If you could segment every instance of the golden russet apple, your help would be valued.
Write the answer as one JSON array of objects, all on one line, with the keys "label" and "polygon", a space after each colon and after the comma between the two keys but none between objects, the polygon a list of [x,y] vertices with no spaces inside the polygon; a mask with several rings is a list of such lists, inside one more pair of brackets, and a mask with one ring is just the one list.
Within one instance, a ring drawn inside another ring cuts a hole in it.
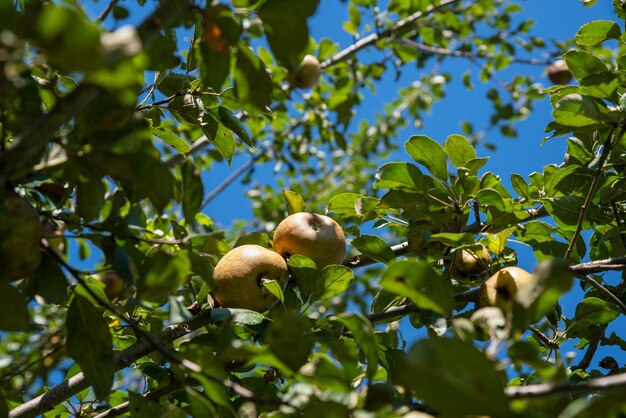
[{"label": "golden russet apple", "polygon": [[453,251],[452,262],[452,277],[462,283],[474,284],[482,281],[488,275],[492,260],[488,250],[483,244],[479,243],[460,250]]},{"label": "golden russet apple", "polygon": [[573,77],[564,59],[559,59],[550,64],[547,71],[548,77],[554,85],[563,85],[567,84],[571,81]]},{"label": "golden russet apple", "polygon": [[215,295],[217,302],[223,307],[248,309],[260,312],[266,311],[279,300],[263,286],[263,279],[275,280],[283,287],[287,280],[288,274],[286,261],[277,253],[259,245],[241,245],[226,253],[214,268],[213,277],[216,282],[217,288]]},{"label": "golden russet apple", "polygon": [[346,252],[346,243],[345,236],[340,226],[330,217],[318,214],[304,212],[300,212],[291,215],[284,219],[276,228],[273,239],[273,246],[275,251],[286,258],[298,253],[313,260],[319,269],[332,264],[339,264],[344,260]]},{"label": "golden russet apple", "polygon": [[495,306],[506,312],[512,303],[512,301],[521,289],[531,283],[533,279],[533,275],[523,269],[516,267],[505,267],[494,274],[485,281],[480,288],[477,303],[477,307]]},{"label": "golden russet apple", "polygon": [[291,82],[292,86],[301,89],[310,89],[316,85],[322,73],[322,70],[318,59],[314,55],[307,54],[303,59],[303,60],[296,70],[292,77]]}]

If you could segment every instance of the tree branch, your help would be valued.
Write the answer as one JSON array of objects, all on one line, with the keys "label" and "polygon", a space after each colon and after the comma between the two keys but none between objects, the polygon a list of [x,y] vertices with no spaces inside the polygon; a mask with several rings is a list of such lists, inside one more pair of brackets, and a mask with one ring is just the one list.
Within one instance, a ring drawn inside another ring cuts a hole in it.
[{"label": "tree branch", "polygon": [[593,378],[583,382],[576,382],[570,381],[555,383],[546,383],[523,386],[513,386],[505,388],[505,395],[512,399],[526,399],[544,397],[565,393],[572,394],[590,393],[595,391],[602,390],[616,389],[626,387],[626,373],[597,378]]},{"label": "tree branch", "polygon": [[564,256],[565,259],[568,259],[572,253],[577,240],[581,233],[583,224],[599,183],[600,178],[602,175],[605,163],[610,153],[611,147],[611,143],[615,130],[609,135],[609,136],[603,148],[597,170],[594,176],[583,204],[581,208],[575,231],[570,241]]},{"label": "tree branch", "polygon": [[461,2],[459,0],[444,0],[438,5],[429,7],[424,11],[419,11],[405,18],[398,21],[385,30],[373,33],[363,38],[336,54],[320,64],[322,69],[345,60],[359,51],[375,43],[380,39],[392,37],[413,25],[420,19],[437,11],[453,4]]}]

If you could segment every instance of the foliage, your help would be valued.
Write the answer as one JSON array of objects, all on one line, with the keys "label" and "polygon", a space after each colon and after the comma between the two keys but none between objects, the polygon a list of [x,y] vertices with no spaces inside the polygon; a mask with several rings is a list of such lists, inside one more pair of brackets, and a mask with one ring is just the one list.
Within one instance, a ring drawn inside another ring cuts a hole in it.
[{"label": "foliage", "polygon": [[[583,25],[573,39],[550,45],[532,33],[532,22],[514,18],[523,6],[516,1],[390,0],[383,11],[374,0],[350,0],[344,30],[356,40],[344,50],[332,39],[311,39],[308,24],[320,6],[316,0],[241,0],[193,3],[179,0],[96,3],[18,0],[0,2],[0,222],[0,259],[30,259],[33,268],[16,281],[0,268],[0,416],[100,416],[264,416],[458,416],[529,417],[622,416],[625,401],[607,389],[624,386],[623,370],[612,356],[591,367],[598,344],[625,350],[624,336],[606,330],[626,310],[625,281],[603,272],[625,269],[625,104],[626,66],[620,22],[596,21]],[[288,259],[291,280],[284,290],[272,282],[262,284],[281,301],[266,313],[215,306],[212,268],[234,245],[257,244],[271,248],[271,231],[287,214],[305,210],[333,215],[349,236],[352,258],[319,270],[310,259],[296,254]],[[397,133],[411,123],[417,132],[434,102],[445,98],[445,85],[457,77],[472,90],[472,74],[438,74],[442,60],[461,58],[479,64],[479,82],[490,83],[511,65],[549,63],[525,56],[564,58],[576,83],[544,89],[523,72],[488,90],[490,124],[479,130],[464,120],[462,133],[436,139],[419,133],[402,139]],[[511,175],[510,182],[489,171],[484,150],[496,152],[487,132],[497,128],[505,136],[516,137],[516,127],[542,98],[549,98],[553,109],[546,140],[568,142],[566,155],[540,172]],[[491,272],[519,263],[512,241],[531,247],[537,263],[533,284],[519,292],[506,310],[474,307],[479,286],[456,281],[451,273],[452,252],[480,241],[494,257]],[[228,206],[219,193],[241,177],[254,211],[253,218],[225,228],[212,219],[206,205]],[[14,241],[33,221],[6,208],[14,190],[36,209],[41,223],[40,258],[18,252]],[[421,75],[367,120],[356,112],[381,79],[416,72]],[[303,92],[290,87],[290,77],[307,53],[319,58],[324,75],[313,89]],[[232,175],[210,193],[205,174],[226,163]],[[97,275],[113,269],[123,280],[122,293],[113,295]],[[562,295],[578,285],[580,297],[569,316],[561,310]],[[264,164],[273,164],[276,186],[254,170]],[[90,19],[86,6],[104,8],[101,17]],[[401,150],[404,161],[388,161],[390,153]],[[577,365],[565,353],[571,349],[583,358]],[[615,1],[617,18],[625,18],[621,2]],[[58,386],[60,375],[71,383]]]}]

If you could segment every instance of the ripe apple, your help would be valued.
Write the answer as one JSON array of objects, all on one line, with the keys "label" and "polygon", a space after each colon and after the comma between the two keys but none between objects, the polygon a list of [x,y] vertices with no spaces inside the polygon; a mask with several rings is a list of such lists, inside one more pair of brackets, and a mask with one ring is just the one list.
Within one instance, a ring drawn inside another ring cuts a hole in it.
[{"label": "ripe apple", "polygon": [[567,84],[571,81],[573,77],[567,66],[565,60],[561,59],[555,61],[549,65],[547,70],[548,76],[552,83],[556,85],[562,85]]},{"label": "ripe apple", "polygon": [[516,294],[524,287],[531,283],[533,276],[523,269],[516,267],[505,267],[494,274],[485,281],[479,290],[477,302],[477,307],[495,306],[506,312],[509,308]]},{"label": "ripe apple", "polygon": [[111,270],[95,276],[95,279],[99,281],[105,285],[104,291],[108,299],[112,300],[116,298],[121,297],[124,293],[127,287],[125,282],[115,271]]},{"label": "ripe apple", "polygon": [[39,242],[41,235],[41,225],[38,212],[28,201],[11,190],[5,189],[0,189],[0,281],[10,281],[20,279],[34,272],[38,267],[41,261],[41,254],[39,246]]},{"label": "ripe apple", "polygon": [[225,254],[215,267],[213,277],[217,285],[216,300],[223,307],[249,309],[263,313],[279,300],[263,286],[262,279],[276,280],[283,288],[286,283],[288,276],[287,263],[278,253],[259,245],[250,244],[237,247]]},{"label": "ripe apple", "polygon": [[340,226],[330,217],[318,214],[304,212],[300,212],[291,215],[284,219],[275,230],[273,241],[274,250],[285,258],[295,254],[303,255],[313,260],[319,269],[331,264],[339,264],[344,260],[346,251],[346,242],[344,234]]},{"label": "ripe apple", "polygon": [[469,247],[454,251],[452,254],[452,261],[449,266],[452,270],[451,274],[454,279],[462,283],[475,284],[482,281],[488,274],[492,259],[486,247],[480,242]]},{"label": "ripe apple", "polygon": [[292,86],[301,89],[308,89],[314,87],[317,83],[322,73],[322,71],[319,60],[314,55],[307,54],[290,79]]}]

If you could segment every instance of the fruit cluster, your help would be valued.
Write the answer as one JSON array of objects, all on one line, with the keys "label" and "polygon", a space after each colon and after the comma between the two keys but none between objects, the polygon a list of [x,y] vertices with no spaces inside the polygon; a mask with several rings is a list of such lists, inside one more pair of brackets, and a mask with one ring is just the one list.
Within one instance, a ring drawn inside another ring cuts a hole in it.
[{"label": "fruit cluster", "polygon": [[288,277],[287,259],[292,255],[298,254],[310,258],[321,269],[329,265],[341,263],[345,257],[346,241],[341,227],[330,217],[313,213],[299,212],[286,217],[276,228],[273,239],[273,250],[255,244],[241,245],[228,252],[215,266],[213,277],[217,284],[216,299],[222,307],[249,309],[262,312],[268,309],[277,302],[277,298],[263,285],[268,281],[275,281],[284,288]]}]

